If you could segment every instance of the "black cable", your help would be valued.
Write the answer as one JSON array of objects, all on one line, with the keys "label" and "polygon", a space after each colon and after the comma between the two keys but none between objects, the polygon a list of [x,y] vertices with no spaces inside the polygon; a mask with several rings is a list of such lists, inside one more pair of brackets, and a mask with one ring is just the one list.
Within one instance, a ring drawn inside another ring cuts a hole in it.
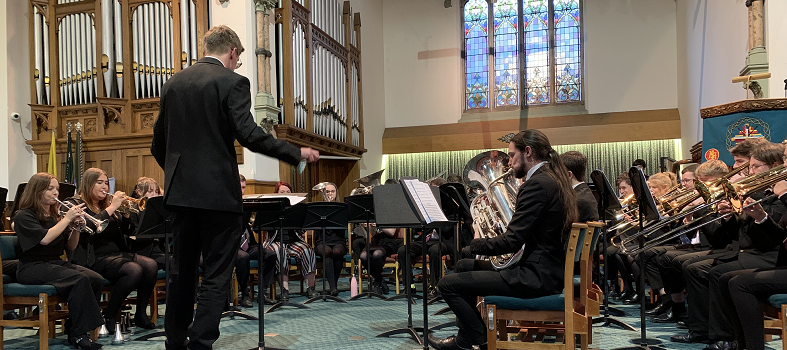
[{"label": "black cable", "polygon": [[[19,122],[18,122],[20,130],[20,135],[23,137],[24,141],[31,141],[25,137],[23,133],[23,129],[21,125],[23,123]],[[32,138],[32,135],[31,136]]]}]

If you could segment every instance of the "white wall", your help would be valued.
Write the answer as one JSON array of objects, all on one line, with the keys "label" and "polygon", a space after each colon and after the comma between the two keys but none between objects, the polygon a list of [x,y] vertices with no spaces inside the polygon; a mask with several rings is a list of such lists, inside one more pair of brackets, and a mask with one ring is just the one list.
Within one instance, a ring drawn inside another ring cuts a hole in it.
[{"label": "white wall", "polygon": [[732,78],[739,75],[739,71],[744,67],[747,53],[748,32],[747,11],[743,1],[737,0],[677,0],[678,87],[679,107],[681,118],[682,142],[682,156],[689,157],[689,148],[702,139],[702,123],[699,113],[702,108],[745,99],[746,94],[741,85],[731,83]]},{"label": "white wall", "polygon": [[[27,146],[24,138],[31,139],[31,131],[30,92],[28,12],[28,7],[10,1],[0,6],[0,17],[5,19],[4,24],[0,26],[0,37],[6,38],[6,45],[0,49],[0,112],[0,135],[5,141],[0,144],[0,163],[8,166],[0,168],[0,185],[9,189],[8,200],[12,200],[18,183],[27,181],[36,171],[35,157],[31,147]],[[19,113],[21,117],[21,121],[11,121],[10,116],[14,112]],[[20,131],[20,123],[23,130]]]},{"label": "white wall", "polygon": [[786,97],[785,92],[785,84],[784,80],[787,79],[787,1],[780,1],[766,1],[765,6],[766,46],[768,54],[769,70],[772,74],[772,78],[769,79],[770,84],[769,89],[771,98]]},{"label": "white wall", "polygon": [[[585,88],[586,108],[592,113],[671,108],[677,107],[676,29],[674,0],[633,1],[627,0],[606,0],[602,1],[584,1]],[[462,84],[463,60],[459,57],[463,46],[460,1],[454,1],[454,7],[445,9],[442,1],[401,0],[384,2],[386,126],[393,127],[455,123],[461,118],[463,103],[463,89]]]}]

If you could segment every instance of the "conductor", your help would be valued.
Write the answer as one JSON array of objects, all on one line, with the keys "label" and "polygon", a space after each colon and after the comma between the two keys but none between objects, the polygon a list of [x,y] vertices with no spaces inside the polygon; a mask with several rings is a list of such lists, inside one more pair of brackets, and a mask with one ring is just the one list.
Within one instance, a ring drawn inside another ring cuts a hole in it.
[{"label": "conductor", "polygon": [[[299,148],[284,141],[276,139],[257,126],[251,113],[250,81],[233,71],[241,66],[240,54],[245,50],[237,34],[227,26],[219,25],[208,30],[204,37],[204,57],[195,64],[174,75],[162,88],[159,115],[155,124],[151,152],[165,173],[164,205],[174,214],[172,225],[174,240],[174,266],[170,274],[165,321],[166,349],[210,349],[219,336],[219,321],[228,293],[234,258],[240,245],[243,209],[234,141],[254,152],[270,156],[296,166],[301,159],[311,163],[319,159],[319,153],[311,148]],[[205,267],[197,308],[193,311],[196,290],[197,270],[200,255],[204,257]]]}]

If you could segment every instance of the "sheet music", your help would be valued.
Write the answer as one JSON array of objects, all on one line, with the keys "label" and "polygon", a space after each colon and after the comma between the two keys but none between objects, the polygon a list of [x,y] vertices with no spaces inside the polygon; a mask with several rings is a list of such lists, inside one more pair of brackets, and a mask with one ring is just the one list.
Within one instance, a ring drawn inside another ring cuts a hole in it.
[{"label": "sheet music", "polygon": [[272,193],[270,194],[258,194],[244,195],[243,198],[244,200],[253,199],[259,199],[282,198],[287,198],[291,205],[295,205],[305,200],[306,198],[306,193],[298,193],[280,194]]},{"label": "sheet music", "polygon": [[415,201],[417,203],[414,203],[418,208],[422,216],[426,221],[427,224],[437,221],[448,221],[437,201],[428,184],[415,179],[402,179],[401,181],[404,183],[405,187]]}]

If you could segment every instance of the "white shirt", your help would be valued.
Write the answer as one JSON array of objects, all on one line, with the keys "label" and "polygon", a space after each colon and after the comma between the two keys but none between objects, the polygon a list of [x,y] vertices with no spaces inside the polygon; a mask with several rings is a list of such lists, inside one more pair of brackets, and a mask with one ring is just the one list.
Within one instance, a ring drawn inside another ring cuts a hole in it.
[{"label": "white shirt", "polygon": [[540,168],[540,167],[546,163],[546,161],[542,161],[534,166],[527,172],[526,176],[525,181],[529,180],[535,171]]},{"label": "white shirt", "polygon": [[585,182],[580,182],[574,185],[572,185],[572,189],[574,189],[578,186],[584,183]]},{"label": "white shirt", "polygon": [[[223,66],[225,64],[218,58],[214,56],[203,56],[207,58],[209,58],[207,57],[212,58],[217,60],[221,63],[222,63]],[[226,69],[226,66],[225,67]]]}]

